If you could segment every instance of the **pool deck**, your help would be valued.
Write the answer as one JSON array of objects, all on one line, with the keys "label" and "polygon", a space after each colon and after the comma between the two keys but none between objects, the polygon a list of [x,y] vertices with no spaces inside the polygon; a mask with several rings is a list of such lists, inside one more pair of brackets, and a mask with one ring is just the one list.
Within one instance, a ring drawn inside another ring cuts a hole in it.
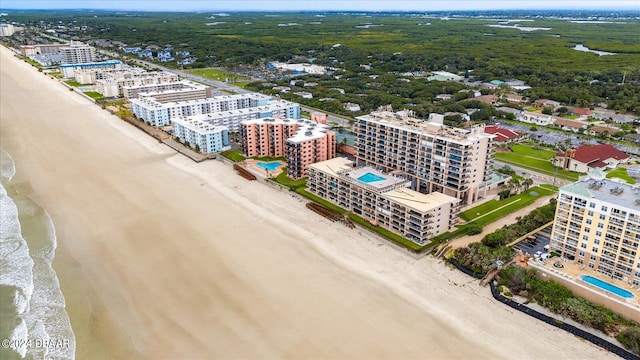
[{"label": "pool deck", "polygon": [[[535,268],[541,271],[543,277],[557,280],[570,288],[576,295],[584,297],[591,301],[599,303],[637,321],[640,319],[640,287],[631,285],[625,281],[615,280],[579,264],[564,260],[558,257],[554,257],[546,260],[536,260],[532,258],[526,263],[527,267]],[[625,298],[611,293],[586,282],[581,279],[581,275],[588,275],[600,279],[627,291],[631,292],[635,296],[632,298]],[[564,267],[560,268],[554,266],[555,263],[560,263]],[[523,262],[516,262],[521,265]],[[598,297],[603,301],[598,301]]]},{"label": "pool deck", "polygon": [[[266,161],[251,159],[247,159],[242,162],[241,166],[242,166],[253,174],[262,178],[276,178],[279,174],[283,172],[283,168],[287,166],[286,162],[278,160],[270,161]],[[258,166],[258,162],[266,162],[270,163],[273,162],[277,162],[281,164],[281,166],[279,166],[274,170],[269,170],[265,168]]]}]

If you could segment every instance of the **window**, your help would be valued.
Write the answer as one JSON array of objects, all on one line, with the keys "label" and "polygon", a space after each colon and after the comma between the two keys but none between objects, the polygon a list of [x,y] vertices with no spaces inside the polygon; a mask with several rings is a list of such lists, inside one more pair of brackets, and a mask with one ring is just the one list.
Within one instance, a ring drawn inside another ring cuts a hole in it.
[{"label": "window", "polygon": [[594,214],[594,212],[592,211],[588,211],[588,216],[593,216]]},{"label": "window", "polygon": [[601,209],[604,213],[605,212],[609,209],[605,206],[602,206]]},{"label": "window", "polygon": [[604,227],[603,223],[598,223],[597,227],[601,229]]},{"label": "window", "polygon": [[593,253],[598,253],[598,248],[597,247],[593,247],[592,250]]},{"label": "window", "polygon": [[592,260],[596,260],[596,256],[594,255],[590,255],[590,259]]},{"label": "window", "polygon": [[587,244],[585,243],[581,243],[581,248],[586,249],[587,248]]},{"label": "window", "polygon": [[600,240],[598,239],[597,238],[594,242],[594,244],[599,245],[600,244]]},{"label": "window", "polygon": [[588,239],[588,235],[583,235],[583,238],[581,238],[585,241],[589,240]]},{"label": "window", "polygon": [[589,206],[591,208],[595,208],[595,203],[590,203]]},{"label": "window", "polygon": [[592,220],[591,219],[587,219],[586,221],[586,225],[587,224],[591,225],[592,224]]},{"label": "window", "polygon": [[585,255],[584,251],[580,251],[579,254],[580,257],[584,257]]},{"label": "window", "polygon": [[589,268],[593,269],[595,267],[593,263],[589,263],[588,266]]},{"label": "window", "polygon": [[599,237],[603,234],[599,231],[596,231],[596,236]]},{"label": "window", "polygon": [[604,220],[605,219],[605,215],[604,214],[600,214],[599,218],[600,220]]}]

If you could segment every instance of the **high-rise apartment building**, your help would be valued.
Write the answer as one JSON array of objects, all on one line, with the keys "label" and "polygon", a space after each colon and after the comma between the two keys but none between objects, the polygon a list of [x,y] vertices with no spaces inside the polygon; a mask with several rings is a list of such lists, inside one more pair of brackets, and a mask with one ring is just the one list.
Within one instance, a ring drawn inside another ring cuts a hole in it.
[{"label": "high-rise apartment building", "polygon": [[636,286],[640,285],[640,187],[606,179],[601,170],[591,170],[587,176],[576,182],[560,187],[557,206],[550,243],[550,249],[560,254],[564,258],[611,278],[630,282]]},{"label": "high-rise apartment building", "polygon": [[96,50],[95,48],[86,44],[80,42],[73,41],[67,46],[59,47],[59,49],[62,59],[61,64],[73,64],[92,63],[97,61]]},{"label": "high-rise apartment building", "polygon": [[323,124],[318,124],[310,120],[282,118],[261,118],[241,122],[240,133],[241,148],[245,156],[250,157],[262,156],[279,157],[286,157],[287,165],[287,176],[296,179],[307,177],[309,165],[336,157],[336,137],[334,132],[330,130],[330,126]]},{"label": "high-rise apartment building", "polygon": [[443,125],[441,118],[433,121],[424,121],[413,116],[410,111],[393,112],[389,110],[376,111],[368,115],[357,117],[355,122],[357,157],[358,165],[363,164],[381,168],[386,172],[399,171],[404,172],[412,184],[412,189],[424,193],[440,192],[461,199],[463,204],[471,204],[477,200],[487,179],[492,166],[490,155],[493,149],[492,142],[494,135],[484,133],[482,126],[476,126],[466,129],[455,128]]}]

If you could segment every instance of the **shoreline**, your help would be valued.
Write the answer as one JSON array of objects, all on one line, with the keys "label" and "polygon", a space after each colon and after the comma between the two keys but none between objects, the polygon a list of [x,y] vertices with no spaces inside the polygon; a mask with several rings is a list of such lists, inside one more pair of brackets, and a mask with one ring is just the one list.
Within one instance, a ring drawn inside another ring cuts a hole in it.
[{"label": "shoreline", "polygon": [[[1,84],[19,76],[28,83],[10,83],[41,94],[44,104],[29,119],[16,104],[25,103],[31,94],[14,95],[15,104],[6,104],[3,96],[2,140],[16,160],[19,174],[33,183],[34,195],[50,213],[58,230],[59,247],[54,266],[58,272],[78,345],[78,359],[89,342],[108,357],[144,358],[201,357],[329,357],[538,358],[542,357],[569,358],[580,352],[585,358],[603,358],[608,354],[594,346],[575,341],[574,337],[498,306],[486,289],[432,258],[413,259],[362,229],[351,230],[307,212],[302,201],[257,182],[246,182],[220,161],[195,164],[85,100],[57,90],[49,78],[39,73],[5,74]],[[77,310],[87,303],[91,316],[81,340]],[[84,283],[90,294],[76,287],[75,280]],[[7,49],[2,48],[1,60],[5,66]],[[54,107],[53,115],[43,116],[48,107]],[[54,114],[65,115],[52,124]],[[562,342],[560,350],[548,345]],[[25,138],[32,148],[21,145]],[[49,82],[46,90],[37,87]]]}]

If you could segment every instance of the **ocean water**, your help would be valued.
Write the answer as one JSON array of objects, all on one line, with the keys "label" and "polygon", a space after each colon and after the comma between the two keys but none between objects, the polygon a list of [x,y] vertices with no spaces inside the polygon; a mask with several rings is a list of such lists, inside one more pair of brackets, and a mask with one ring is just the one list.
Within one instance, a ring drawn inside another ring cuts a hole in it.
[{"label": "ocean water", "polygon": [[61,292],[57,276],[51,265],[53,261],[57,244],[54,226],[48,214],[28,197],[29,184],[15,184],[11,182],[15,172],[15,165],[10,155],[0,149],[0,318],[0,359],[75,359],[75,338],[68,315],[65,309],[65,301]]}]

